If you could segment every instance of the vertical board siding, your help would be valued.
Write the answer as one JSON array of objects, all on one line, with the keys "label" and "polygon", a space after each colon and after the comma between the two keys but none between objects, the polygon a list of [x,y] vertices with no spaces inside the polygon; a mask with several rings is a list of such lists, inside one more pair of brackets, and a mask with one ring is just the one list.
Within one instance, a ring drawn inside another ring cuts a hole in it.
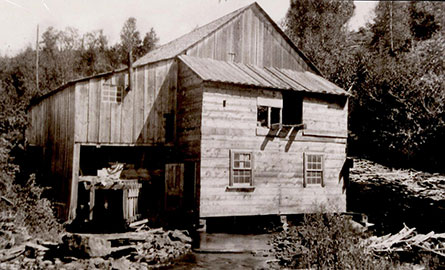
[{"label": "vertical board siding", "polygon": [[133,74],[133,89],[127,91],[128,81],[128,73],[124,71],[111,75],[110,81],[115,85],[124,86],[122,102],[102,102],[102,91],[105,77],[97,77],[76,83],[75,103],[76,111],[76,117],[75,142],[82,143],[113,144],[154,144],[165,143],[165,115],[175,111],[176,103],[177,66],[174,59],[136,68]]},{"label": "vertical board siding", "polygon": [[202,100],[202,81],[187,67],[183,63],[179,63],[178,85],[176,123],[177,142],[178,148],[184,159],[193,160],[199,160],[200,156],[201,124]]},{"label": "vertical board siding", "polygon": [[60,91],[52,95],[41,101],[30,109],[31,121],[29,131],[27,134],[28,138],[33,146],[41,147],[43,151],[43,164],[46,164],[43,169],[45,176],[54,186],[58,190],[56,199],[62,205],[66,205],[59,212],[61,218],[67,218],[68,212],[71,184],[72,167],[74,140],[74,120],[77,115],[75,109],[75,85],[70,85],[64,91]]},{"label": "vertical board siding", "polygon": [[291,69],[302,71],[311,70],[305,62],[287,41],[278,33],[274,27],[256,7],[248,9],[219,29],[187,50],[186,54],[188,55],[225,61],[231,61],[233,56],[233,61],[265,67],[272,67]]},{"label": "vertical board siding", "polygon": [[177,89],[176,102],[177,105],[176,110],[176,148],[184,162],[194,162],[195,166],[195,170],[193,174],[194,178],[186,178],[185,181],[196,181],[193,184],[193,199],[192,208],[199,208],[200,186],[200,171],[201,133],[202,99],[203,91],[202,82],[186,65],[181,62],[178,65]]},{"label": "vertical board siding", "polygon": [[[256,136],[257,97],[280,99],[281,95],[277,95],[269,90],[254,89],[226,86],[217,88],[208,86],[204,88],[202,99],[201,156],[200,179],[201,192],[200,201],[200,217],[245,215],[288,214],[304,213],[311,210],[313,203],[328,203],[333,206],[335,211],[344,211],[346,206],[345,196],[342,192],[343,183],[339,181],[338,177],[346,155],[346,139],[311,136],[305,136],[301,130],[297,131],[293,139],[289,130],[278,137]],[[241,192],[227,191],[226,188],[229,184],[230,170],[230,153],[232,149],[252,151],[254,162],[254,175],[253,184],[255,188],[253,192]],[[324,169],[325,187],[314,185],[303,188],[303,153],[319,153],[324,155],[325,165]],[[346,121],[346,114],[338,114],[332,116],[335,122]],[[313,103],[317,104],[316,99],[310,99]],[[332,117],[324,114],[325,119]],[[224,108],[223,100],[227,101]],[[312,113],[307,110],[303,113]],[[336,129],[346,127],[340,126]]]}]

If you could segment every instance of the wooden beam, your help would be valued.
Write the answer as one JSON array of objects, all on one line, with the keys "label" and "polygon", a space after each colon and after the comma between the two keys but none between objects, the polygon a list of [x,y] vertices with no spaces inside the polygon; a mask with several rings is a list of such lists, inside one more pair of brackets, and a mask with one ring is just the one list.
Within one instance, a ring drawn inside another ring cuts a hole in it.
[{"label": "wooden beam", "polygon": [[77,204],[78,198],[78,185],[79,169],[80,153],[80,149],[81,145],[77,143],[75,143],[73,147],[74,147],[73,152],[72,174],[71,180],[70,195],[69,210],[68,221],[72,221],[75,219],[76,215]]}]

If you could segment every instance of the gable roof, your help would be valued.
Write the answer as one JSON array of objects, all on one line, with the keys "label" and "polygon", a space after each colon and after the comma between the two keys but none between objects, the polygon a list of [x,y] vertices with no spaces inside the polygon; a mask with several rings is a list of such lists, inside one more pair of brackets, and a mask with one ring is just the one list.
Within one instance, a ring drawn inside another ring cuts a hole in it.
[{"label": "gable roof", "polygon": [[348,92],[320,76],[308,71],[299,71],[287,69],[280,69],[273,67],[260,67],[246,64],[231,62],[221,61],[205,58],[194,57],[185,55],[181,55],[177,57],[205,82],[212,82],[225,83],[266,88],[270,88],[284,90],[292,90],[302,92],[328,94],[349,96]]},{"label": "gable roof", "polygon": [[255,3],[234,11],[220,18],[213,21],[190,32],[149,52],[145,55],[135,61],[134,66],[141,65],[158,61],[176,57],[178,55],[218,29],[236,17],[244,11],[248,9],[255,4]]},{"label": "gable roof", "polygon": [[254,3],[234,11],[220,18],[215,20],[188,33],[147,53],[136,61],[135,60],[134,66],[138,66],[163,60],[173,58],[183,53],[194,45],[219,29],[245,11],[252,8],[257,8],[275,29],[298,54],[315,73],[321,75],[321,73],[315,65],[304,55],[281,29],[259,5],[255,1]]}]

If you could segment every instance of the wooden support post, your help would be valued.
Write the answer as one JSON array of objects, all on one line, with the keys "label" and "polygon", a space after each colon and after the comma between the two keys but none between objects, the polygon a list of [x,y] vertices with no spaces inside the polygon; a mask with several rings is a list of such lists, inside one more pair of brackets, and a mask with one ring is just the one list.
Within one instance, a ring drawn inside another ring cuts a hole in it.
[{"label": "wooden support post", "polygon": [[288,229],[288,225],[287,216],[283,215],[281,215],[280,218],[280,220],[282,224],[283,230],[287,230]]},{"label": "wooden support post", "polygon": [[93,218],[93,214],[95,203],[95,187],[92,185],[90,189],[89,204],[89,220],[91,221]]},{"label": "wooden support post", "polygon": [[80,149],[81,145],[77,143],[75,143],[73,147],[73,153],[72,174],[71,178],[70,195],[69,208],[68,219],[69,221],[73,221],[75,219],[76,215],[77,206],[78,200],[78,183],[79,171]]}]

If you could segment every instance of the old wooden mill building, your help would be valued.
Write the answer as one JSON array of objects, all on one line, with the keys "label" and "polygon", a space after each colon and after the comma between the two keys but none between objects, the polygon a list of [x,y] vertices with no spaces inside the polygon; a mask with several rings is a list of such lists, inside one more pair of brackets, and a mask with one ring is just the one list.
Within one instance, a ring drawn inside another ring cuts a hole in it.
[{"label": "old wooden mill building", "polygon": [[[317,69],[279,28],[258,4],[254,3],[224,16],[150,52],[136,61],[131,67],[70,82],[42,97],[32,104],[29,110],[30,125],[27,136],[30,147],[40,154],[45,174],[57,191],[57,198],[61,216],[72,221],[84,208],[88,211],[91,219],[105,209],[98,191],[108,188],[124,192],[124,217],[133,221],[137,215],[143,216],[170,210],[195,213],[202,219],[213,217],[298,214],[309,211],[314,203],[328,202],[339,211],[346,211],[346,196],[342,191],[344,182],[339,177],[346,155],[348,93],[322,77]],[[118,177],[111,175],[121,164],[126,164]]]}]

